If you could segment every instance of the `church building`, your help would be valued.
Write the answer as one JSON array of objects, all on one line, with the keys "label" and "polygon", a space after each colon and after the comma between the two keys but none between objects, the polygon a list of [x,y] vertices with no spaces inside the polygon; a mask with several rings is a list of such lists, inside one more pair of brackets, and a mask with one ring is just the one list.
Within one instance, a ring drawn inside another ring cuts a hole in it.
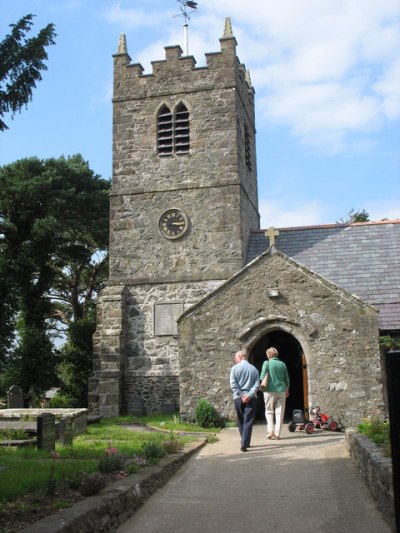
[{"label": "church building", "polygon": [[[306,411],[317,404],[350,426],[367,416],[381,416],[385,413],[384,383],[378,334],[400,332],[400,221],[261,230],[258,209],[254,92],[248,72],[236,55],[237,43],[228,17],[220,43],[220,51],[206,54],[206,67],[197,67],[193,56],[184,56],[180,46],[165,47],[165,59],[152,62],[152,74],[145,74],[142,65],[131,63],[123,33],[114,60],[113,127],[113,179],[110,200],[110,279],[98,297],[93,370],[89,386],[89,411],[104,416],[179,411],[182,417],[192,421],[197,402],[202,398],[209,400],[224,419],[235,417],[228,377],[236,350],[247,348],[250,362],[260,370],[268,347],[275,346],[288,367],[291,383],[287,407],[288,418],[295,407]],[[264,409],[260,393],[260,413]]]}]

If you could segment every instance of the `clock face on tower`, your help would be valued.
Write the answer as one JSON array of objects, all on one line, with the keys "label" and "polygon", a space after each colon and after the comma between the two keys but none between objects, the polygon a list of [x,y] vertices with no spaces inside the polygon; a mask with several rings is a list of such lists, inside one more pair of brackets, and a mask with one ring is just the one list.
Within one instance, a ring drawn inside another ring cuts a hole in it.
[{"label": "clock face on tower", "polygon": [[161,216],[159,220],[159,229],[161,233],[165,238],[172,239],[177,239],[181,237],[186,233],[189,228],[189,220],[187,216],[181,209],[177,208],[170,208],[164,212]]}]

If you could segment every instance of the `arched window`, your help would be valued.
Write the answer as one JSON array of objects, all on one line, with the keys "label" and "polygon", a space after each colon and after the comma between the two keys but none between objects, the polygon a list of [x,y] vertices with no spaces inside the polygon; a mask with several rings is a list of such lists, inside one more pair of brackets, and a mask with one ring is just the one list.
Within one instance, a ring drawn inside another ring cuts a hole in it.
[{"label": "arched window", "polygon": [[173,152],[173,125],[172,114],[168,107],[164,105],[159,111],[157,117],[157,150],[158,154],[162,156],[167,155],[171,155]]},{"label": "arched window", "polygon": [[187,109],[184,104],[180,103],[177,107],[174,114],[174,142],[175,148],[174,152],[179,155],[189,153],[189,113]]},{"label": "arched window", "polygon": [[179,103],[173,114],[165,104],[159,111],[157,117],[157,153],[161,156],[166,156],[175,154],[180,155],[189,153],[190,146],[189,139],[189,113],[184,103]]}]

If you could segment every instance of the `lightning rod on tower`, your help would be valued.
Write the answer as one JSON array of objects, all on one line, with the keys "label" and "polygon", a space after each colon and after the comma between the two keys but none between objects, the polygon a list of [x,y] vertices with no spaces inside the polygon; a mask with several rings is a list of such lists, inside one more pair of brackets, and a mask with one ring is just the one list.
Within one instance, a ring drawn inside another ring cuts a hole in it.
[{"label": "lightning rod on tower", "polygon": [[189,49],[188,26],[188,22],[190,19],[190,14],[194,12],[197,8],[197,2],[190,0],[177,0],[180,5],[181,14],[176,16],[184,16],[184,22],[183,26],[184,32],[184,55],[189,55]]}]

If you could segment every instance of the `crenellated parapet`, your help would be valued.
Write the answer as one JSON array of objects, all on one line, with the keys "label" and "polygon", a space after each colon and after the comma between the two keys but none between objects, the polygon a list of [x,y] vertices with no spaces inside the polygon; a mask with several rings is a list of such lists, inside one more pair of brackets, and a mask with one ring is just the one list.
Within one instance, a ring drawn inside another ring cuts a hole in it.
[{"label": "crenellated parapet", "polygon": [[246,73],[245,65],[240,63],[236,55],[237,40],[233,35],[229,17],[225,23],[224,35],[220,39],[220,51],[205,54],[206,66],[196,67],[196,59],[192,56],[183,56],[182,48],[178,45],[165,47],[165,59],[152,62],[152,72],[145,74],[142,65],[138,63],[132,64],[127,49],[125,34],[121,34],[117,52],[114,56],[114,101],[145,98],[149,94],[156,96],[161,95],[168,90],[168,94],[171,94],[171,84],[175,83],[177,92],[182,93],[208,89],[219,89],[231,87],[238,87],[252,99],[254,95],[254,90]]}]

